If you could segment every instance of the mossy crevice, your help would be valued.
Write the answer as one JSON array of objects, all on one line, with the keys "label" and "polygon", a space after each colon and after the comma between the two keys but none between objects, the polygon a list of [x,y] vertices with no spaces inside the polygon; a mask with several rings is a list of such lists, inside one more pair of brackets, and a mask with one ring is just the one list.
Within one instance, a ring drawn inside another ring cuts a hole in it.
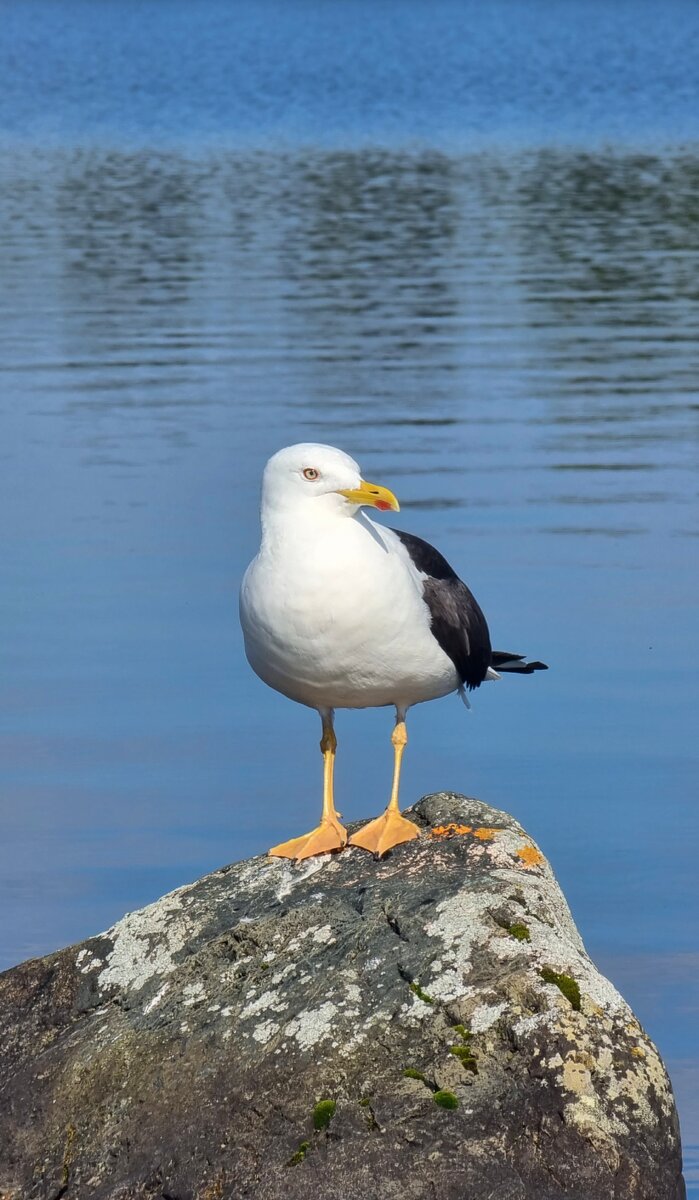
[{"label": "mossy crevice", "polygon": [[297,1149],[288,1161],[286,1165],[289,1167],[297,1165],[303,1162],[310,1148],[310,1141],[305,1140],[300,1142]]},{"label": "mossy crevice", "polygon": [[451,1054],[458,1058],[464,1068],[474,1074],[478,1074],[478,1070],[477,1059],[469,1045],[452,1045],[449,1049]]},{"label": "mossy crevice", "polygon": [[334,1117],[337,1105],[337,1101],[330,1099],[324,1099],[317,1102],[313,1109],[313,1126],[316,1131],[320,1131],[327,1128]]},{"label": "mossy crevice", "polygon": [[478,1074],[477,1058],[470,1043],[473,1036],[472,1031],[462,1024],[452,1026],[453,1031],[461,1038],[461,1044],[454,1044],[449,1047],[449,1052],[453,1055],[458,1058],[464,1068],[474,1074]]},{"label": "mossy crevice", "polygon": [[411,992],[415,995],[423,1002],[432,1005],[435,1003],[434,998],[424,991],[418,983],[413,982],[409,984]]},{"label": "mossy crevice", "polygon": [[427,1083],[424,1073],[414,1068],[408,1068],[403,1069],[403,1077],[420,1081],[424,1083]]},{"label": "mossy crevice", "polygon": [[[529,928],[522,920],[512,920],[511,914],[505,915],[505,913],[493,914],[496,922],[504,931],[516,940],[530,942],[531,940],[531,933]],[[509,898],[514,899],[514,897]]]},{"label": "mossy crevice", "polygon": [[555,972],[552,968],[546,967],[540,971],[540,975],[544,982],[556,985],[569,1002],[574,1010],[580,1012],[581,1010],[581,996],[579,986],[574,978],[564,973]]},{"label": "mossy crevice", "polygon": [[452,1110],[459,1107],[459,1101],[457,1096],[451,1091],[445,1089],[441,1089],[433,1093],[433,1101],[440,1107],[444,1109]]},{"label": "mossy crevice", "polygon": [[369,1129],[377,1131],[381,1129],[376,1118],[372,1105],[372,1096],[361,1097],[358,1103],[363,1110]]}]

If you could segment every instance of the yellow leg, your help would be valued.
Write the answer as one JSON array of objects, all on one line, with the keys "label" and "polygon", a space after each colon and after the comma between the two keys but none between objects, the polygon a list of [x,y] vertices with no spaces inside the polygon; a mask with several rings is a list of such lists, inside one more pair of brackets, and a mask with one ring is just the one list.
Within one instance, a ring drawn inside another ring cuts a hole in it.
[{"label": "yellow leg", "polygon": [[374,853],[379,857],[395,846],[419,836],[419,830],[414,823],[401,816],[399,808],[399,787],[402,759],[407,740],[407,732],[403,716],[398,713],[396,724],[391,738],[394,749],[394,768],[391,795],[387,808],[383,814],[363,827],[349,839],[349,844],[358,846]]},{"label": "yellow leg", "polygon": [[335,754],[337,745],[333,724],[332,712],[322,713],[323,725],[323,734],[320,745],[324,763],[323,807],[320,825],[309,833],[275,846],[268,851],[269,855],[296,859],[297,862],[314,855],[340,849],[347,843],[347,832],[341,824],[334,805],[333,784]]}]

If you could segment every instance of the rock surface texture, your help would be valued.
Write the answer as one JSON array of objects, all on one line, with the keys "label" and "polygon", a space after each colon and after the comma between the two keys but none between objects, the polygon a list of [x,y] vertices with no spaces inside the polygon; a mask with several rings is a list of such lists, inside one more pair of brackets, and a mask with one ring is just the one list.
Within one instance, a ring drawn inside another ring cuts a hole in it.
[{"label": "rock surface texture", "polygon": [[680,1200],[684,1196],[677,1119],[670,1085],[659,1055],[622,998],[589,960],[549,864],[511,816],[450,792],[424,798],[411,812],[424,834],[378,862],[358,848],[296,864],[260,857],[224,868],[125,918],[103,935],[0,976],[0,1196],[5,1200],[152,1200],[297,1200]]}]

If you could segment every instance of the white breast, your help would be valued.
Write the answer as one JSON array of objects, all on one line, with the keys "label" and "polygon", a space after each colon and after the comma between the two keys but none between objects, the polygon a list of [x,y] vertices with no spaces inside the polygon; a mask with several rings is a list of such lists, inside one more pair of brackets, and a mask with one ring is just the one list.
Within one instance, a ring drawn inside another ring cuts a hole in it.
[{"label": "white breast", "polygon": [[457,671],[430,631],[429,611],[422,598],[422,583],[399,539],[390,530],[373,524],[363,513],[320,526],[296,522],[279,535],[266,541],[246,572],[241,589],[241,618],[247,655],[253,669],[266,683],[297,701],[315,707],[363,707],[393,704],[408,705],[449,693],[459,686]]}]

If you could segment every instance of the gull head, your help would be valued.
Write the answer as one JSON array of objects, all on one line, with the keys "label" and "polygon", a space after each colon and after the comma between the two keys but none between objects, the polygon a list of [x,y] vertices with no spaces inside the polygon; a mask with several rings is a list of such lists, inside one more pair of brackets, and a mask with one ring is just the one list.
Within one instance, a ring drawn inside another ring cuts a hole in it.
[{"label": "gull head", "polygon": [[386,488],[362,479],[359,466],[351,457],[338,448],[316,443],[300,443],[282,449],[270,458],[264,470],[262,488],[262,515],[289,513],[299,516],[303,513],[310,516],[352,516],[361,505],[371,506],[383,510],[400,511],[396,496]]}]

